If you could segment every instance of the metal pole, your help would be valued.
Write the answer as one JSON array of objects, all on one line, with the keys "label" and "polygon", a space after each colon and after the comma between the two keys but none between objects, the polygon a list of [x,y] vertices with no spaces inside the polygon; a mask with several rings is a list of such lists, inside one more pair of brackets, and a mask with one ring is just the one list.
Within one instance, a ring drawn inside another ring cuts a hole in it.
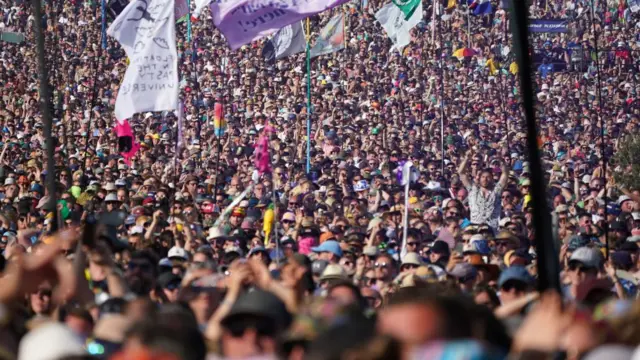
[{"label": "metal pole", "polygon": [[[603,103],[601,95],[601,79],[599,59],[598,39],[598,35],[595,29],[595,16],[594,1],[591,0],[591,29],[594,40],[595,57],[596,67],[596,74],[597,84],[596,89],[599,102],[599,111],[595,112],[600,124],[600,132],[601,146],[602,166],[603,172],[602,172],[604,188],[604,202],[605,212],[607,206],[608,198],[606,194],[607,192],[607,181],[606,176],[607,164],[605,150],[606,150],[604,134],[606,130],[605,119],[599,115],[604,111],[603,107]],[[608,222],[604,220],[605,250],[605,257],[609,259],[609,245],[608,226]]]},{"label": "metal pole", "polygon": [[191,42],[192,34],[191,13],[190,10],[190,4],[191,4],[190,0],[187,0],[187,6],[188,10],[187,15],[187,40],[189,43]]},{"label": "metal pole", "polygon": [[306,22],[307,32],[306,56],[307,78],[307,120],[306,137],[307,135],[306,144],[306,173],[309,174],[311,165],[310,164],[311,146],[311,142],[310,138],[311,134],[311,76],[310,72],[311,67],[310,56],[310,22],[308,17]]},{"label": "metal pole", "polygon": [[442,40],[442,33],[439,31],[440,48],[439,55],[440,74],[439,78],[440,86],[440,106],[441,120],[440,127],[441,137],[440,141],[441,155],[441,168],[443,176],[445,175],[445,158],[444,135],[444,126],[445,118],[444,99],[445,99],[444,92],[444,75],[443,52],[444,50]]},{"label": "metal pole", "polygon": [[538,133],[536,128],[533,86],[532,81],[531,60],[529,56],[528,21],[528,11],[526,1],[518,0],[513,2],[511,9],[513,40],[518,60],[521,90],[527,127],[527,138],[531,171],[533,215],[533,222],[535,230],[535,238],[536,252],[539,260],[537,264],[539,277],[538,287],[541,292],[550,289],[554,289],[560,293],[561,289],[559,278],[559,267],[558,256],[553,244],[552,227],[550,214],[546,199],[545,180],[537,144]]},{"label": "metal pole", "polygon": [[50,97],[48,81],[48,73],[46,65],[45,52],[45,43],[43,29],[43,19],[41,6],[41,0],[32,0],[34,20],[39,81],[39,86],[40,106],[42,114],[44,129],[47,163],[46,186],[49,197],[49,201],[47,205],[47,209],[53,212],[52,227],[53,232],[58,229],[57,219],[58,215],[56,209],[56,176],[54,156],[55,148],[52,135],[52,119],[50,111]]},{"label": "metal pole", "polygon": [[102,48],[105,49],[107,48],[106,26],[106,0],[102,0],[101,3],[101,24],[102,44]]},{"label": "metal pole", "polygon": [[467,47],[470,48],[471,46],[471,38],[470,19],[470,14],[471,10],[468,5],[467,8],[467,31]]}]

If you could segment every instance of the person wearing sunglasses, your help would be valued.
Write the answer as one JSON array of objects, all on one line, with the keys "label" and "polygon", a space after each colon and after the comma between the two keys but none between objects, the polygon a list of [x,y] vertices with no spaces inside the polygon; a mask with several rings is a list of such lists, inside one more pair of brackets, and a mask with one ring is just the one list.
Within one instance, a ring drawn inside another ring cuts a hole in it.
[{"label": "person wearing sunglasses", "polygon": [[596,248],[593,248],[585,246],[578,248],[572,253],[567,266],[567,273],[569,281],[569,285],[563,289],[564,296],[569,299],[575,299],[578,294],[578,290],[581,285],[596,280],[598,277],[598,273],[603,264],[604,260],[602,253]]},{"label": "person wearing sunglasses", "polygon": [[501,301],[502,306],[515,302],[517,300],[526,296],[534,289],[535,280],[524,266],[514,265],[502,271],[498,279],[499,296]]}]

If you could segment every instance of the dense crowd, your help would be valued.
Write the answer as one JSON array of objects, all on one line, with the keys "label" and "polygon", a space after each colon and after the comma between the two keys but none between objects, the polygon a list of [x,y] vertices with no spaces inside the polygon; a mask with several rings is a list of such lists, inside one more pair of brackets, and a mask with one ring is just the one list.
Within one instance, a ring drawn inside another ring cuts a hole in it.
[{"label": "dense crowd", "polygon": [[[539,292],[524,117],[506,4],[494,2],[491,15],[468,15],[466,2],[423,3],[424,19],[412,32],[412,43],[399,53],[374,18],[382,1],[354,2],[310,18],[312,41],[334,13],[346,12],[346,49],[311,60],[310,110],[307,106],[307,71],[304,52],[269,64],[262,57],[263,39],[231,52],[221,34],[212,26],[208,9],[192,22],[189,42],[186,21],[177,25],[181,99],[185,109],[181,130],[175,112],[138,114],[129,120],[140,148],[130,162],[121,155],[112,111],[128,59],[113,38],[102,47],[100,1],[43,1],[56,171],[48,170],[39,97],[31,2],[0,0],[0,30],[26,35],[24,43],[0,42],[0,252],[0,358],[26,360],[110,358],[125,359],[285,358],[290,359],[552,359],[640,359],[640,307],[637,285],[640,274],[640,190],[617,185],[607,163],[625,137],[640,127],[637,85],[639,79],[640,17],[623,1],[546,0],[530,2],[531,18],[567,20],[567,33],[531,33],[539,140],[550,207],[558,236],[553,241],[560,266],[561,292]],[[267,136],[271,163],[269,171],[256,173],[255,151],[259,136]],[[414,164],[406,210],[401,168],[409,160]],[[214,135],[214,104],[222,104],[226,130],[222,136]],[[50,207],[45,181],[55,176],[57,208]],[[310,170],[306,171],[306,140],[310,140]],[[310,139],[305,125],[310,116]]]}]

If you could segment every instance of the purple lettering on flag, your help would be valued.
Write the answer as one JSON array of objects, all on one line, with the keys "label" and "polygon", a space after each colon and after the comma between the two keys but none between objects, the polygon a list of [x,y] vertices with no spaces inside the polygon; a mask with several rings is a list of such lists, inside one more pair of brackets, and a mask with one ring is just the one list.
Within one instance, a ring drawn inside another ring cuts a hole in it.
[{"label": "purple lettering on flag", "polygon": [[237,49],[244,45],[273,33],[283,27],[310,16],[348,2],[348,0],[329,0],[325,1],[311,0],[233,0],[229,1],[213,1],[209,4],[214,24],[224,35],[232,49]]}]

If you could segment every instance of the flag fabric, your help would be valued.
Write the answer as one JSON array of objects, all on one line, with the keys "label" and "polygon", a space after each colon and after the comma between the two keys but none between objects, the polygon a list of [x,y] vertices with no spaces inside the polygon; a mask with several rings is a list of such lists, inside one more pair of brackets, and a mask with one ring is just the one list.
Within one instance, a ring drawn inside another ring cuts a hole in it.
[{"label": "flag fabric", "polygon": [[110,26],[106,33],[120,43],[130,61],[117,95],[115,106],[115,117],[119,120],[130,118],[133,114],[142,112],[172,110],[177,109],[179,84],[177,66],[177,54],[175,42],[175,25],[174,0],[132,1]]},{"label": "flag fabric", "polygon": [[191,15],[193,18],[198,19],[205,7],[209,5],[211,1],[212,0],[195,0],[195,8]]},{"label": "flag fabric", "polygon": [[268,62],[273,62],[278,59],[284,58],[305,51],[306,41],[304,30],[301,22],[296,22],[280,29],[272,38],[265,42],[262,52],[263,58]]},{"label": "flag fabric", "polygon": [[108,16],[109,16],[111,20],[115,20],[121,12],[125,9],[128,4],[128,0],[108,0],[106,6],[106,12]]},{"label": "flag fabric", "polygon": [[452,9],[456,7],[457,5],[457,0],[448,0],[447,5],[447,9]]},{"label": "flag fabric", "polygon": [[404,47],[410,43],[411,39],[410,30],[418,24],[423,19],[423,12],[422,3],[419,2],[418,6],[409,20],[405,20],[403,12],[396,6],[392,3],[388,3],[375,13],[375,17],[394,44],[394,47],[401,52]]},{"label": "flag fabric", "polygon": [[227,1],[211,1],[210,8],[214,24],[224,35],[228,42],[231,49],[235,50],[248,43],[274,33],[282,27],[345,3],[350,0],[303,1],[285,0],[279,1],[257,0],[229,0]]},{"label": "flag fabric", "polygon": [[175,14],[176,23],[182,22],[186,20],[189,12],[187,1],[188,0],[175,0],[174,12]]},{"label": "flag fabric", "polygon": [[256,168],[261,175],[265,173],[270,173],[271,169],[269,149],[269,136],[273,129],[269,124],[263,130],[263,132],[256,144],[255,151],[255,164]]},{"label": "flag fabric", "polygon": [[340,13],[332,18],[321,31],[314,46],[310,51],[311,58],[314,58],[318,56],[332,53],[344,49],[345,43],[344,13]]},{"label": "flag fabric", "polygon": [[136,142],[128,120],[124,119],[123,121],[116,121],[115,131],[118,138],[118,151],[123,157],[127,165],[130,165],[130,160],[136,153],[140,149],[140,144]]},{"label": "flag fabric", "polygon": [[213,120],[214,124],[214,132],[215,136],[219,137],[223,136],[226,130],[226,122],[223,115],[223,107],[221,103],[215,103],[214,106],[214,116]]},{"label": "flag fabric", "polygon": [[417,8],[419,3],[421,3],[421,0],[392,0],[392,1],[405,15],[405,20],[408,20],[413,14]]},{"label": "flag fabric", "polygon": [[490,1],[491,0],[470,0],[469,3],[469,8],[473,10],[473,15],[484,15],[491,14],[493,11],[492,5]]}]

